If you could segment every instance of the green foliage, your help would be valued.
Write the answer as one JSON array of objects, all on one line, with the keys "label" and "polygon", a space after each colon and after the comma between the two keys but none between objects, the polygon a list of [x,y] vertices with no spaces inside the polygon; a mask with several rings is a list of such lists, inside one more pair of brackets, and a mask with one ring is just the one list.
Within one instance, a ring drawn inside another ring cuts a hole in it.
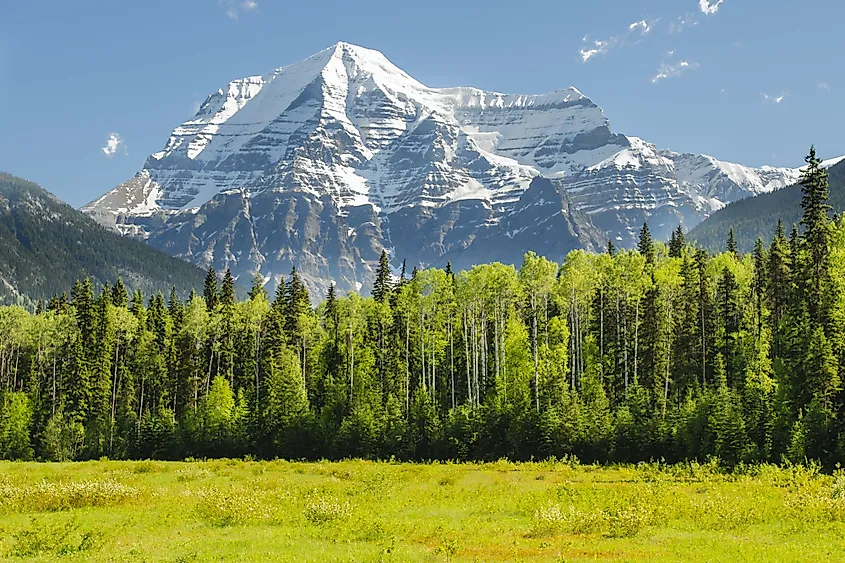
[{"label": "green foliage", "polygon": [[[695,461],[713,458],[730,467],[762,462],[818,463],[832,471],[845,453],[845,404],[842,381],[845,331],[845,223],[827,220],[825,177],[812,153],[803,180],[806,186],[804,233],[795,228],[788,239],[781,224],[769,246],[759,239],[749,255],[734,247],[714,255],[688,244],[680,226],[667,247],[655,241],[643,224],[639,249],[603,253],[571,252],[562,265],[528,252],[520,269],[498,263],[479,265],[461,273],[425,267],[393,284],[386,253],[382,255],[373,296],[338,295],[333,285],[316,309],[296,269],[280,285],[271,305],[258,278],[247,300],[239,301],[231,271],[221,278],[209,268],[201,298],[195,293],[184,303],[173,289],[167,304],[162,294],[130,293],[120,279],[100,289],[86,278],[33,314],[20,307],[0,307],[0,457],[14,459],[75,460],[101,457],[167,459],[190,457],[343,458],[434,460],[524,460],[575,455],[587,462]],[[620,521],[637,516],[619,512]]]}]

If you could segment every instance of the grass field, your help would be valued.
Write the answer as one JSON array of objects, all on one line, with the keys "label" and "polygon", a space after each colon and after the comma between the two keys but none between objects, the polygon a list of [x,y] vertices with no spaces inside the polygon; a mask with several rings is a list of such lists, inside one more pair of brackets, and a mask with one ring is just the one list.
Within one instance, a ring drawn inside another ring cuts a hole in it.
[{"label": "grass field", "polygon": [[59,559],[95,561],[345,561],[669,561],[845,561],[845,472],[831,476],[800,468],[761,467],[726,475],[707,465],[613,467],[581,466],[576,463],[398,464],[357,461],[313,463],[265,462],[221,460],[205,462],[96,462],[57,464],[0,463],[0,557],[8,560],[53,561]]}]

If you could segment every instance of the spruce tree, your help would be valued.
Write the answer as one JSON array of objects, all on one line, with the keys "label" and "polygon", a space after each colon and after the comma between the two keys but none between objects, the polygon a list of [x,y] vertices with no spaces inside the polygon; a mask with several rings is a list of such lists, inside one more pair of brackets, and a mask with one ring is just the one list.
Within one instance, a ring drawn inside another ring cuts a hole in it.
[{"label": "spruce tree", "polygon": [[236,300],[236,296],[235,281],[230,269],[227,267],[224,277],[220,294],[220,304],[226,307],[234,307]]},{"label": "spruce tree", "polygon": [[376,272],[375,282],[372,293],[374,300],[379,303],[383,303],[388,300],[392,289],[392,285],[389,261],[386,251],[382,250]]},{"label": "spruce tree", "polygon": [[792,283],[791,260],[789,242],[785,235],[783,223],[780,219],[769,250],[767,269],[767,303],[772,315],[773,339],[773,347],[776,355],[781,351],[781,324],[786,313],[792,291]]},{"label": "spruce tree", "polygon": [[112,304],[116,307],[127,307],[129,297],[128,292],[121,278],[118,279],[112,288],[111,297]]},{"label": "spruce tree", "polygon": [[727,243],[727,252],[737,257],[739,256],[739,252],[736,239],[735,234],[733,227],[730,227]]},{"label": "spruce tree", "polygon": [[804,272],[805,297],[811,318],[816,323],[827,323],[829,315],[827,308],[828,297],[825,293],[830,280],[830,259],[831,225],[828,215],[832,207],[828,204],[829,193],[828,176],[821,164],[821,159],[816,156],[815,148],[811,146],[809,155],[804,159],[807,164],[800,180],[803,195],[801,205],[803,212],[801,224],[804,228],[802,242],[807,254]]},{"label": "spruce tree", "polygon": [[669,247],[669,257],[679,258],[682,256],[686,243],[682,227],[683,226],[679,225],[671,235]]},{"label": "spruce tree", "polygon": [[248,295],[251,300],[255,300],[257,298],[262,295],[266,298],[267,294],[265,287],[264,278],[257,269],[252,278],[252,283],[251,288]]},{"label": "spruce tree", "polygon": [[733,386],[738,372],[738,363],[740,319],[740,305],[738,297],[738,286],[736,277],[729,267],[724,267],[718,284],[719,310],[721,325],[721,353],[724,358],[728,384]]},{"label": "spruce tree", "polygon": [[204,297],[207,309],[210,312],[215,309],[219,299],[218,279],[213,266],[210,266],[207,272],[204,284],[203,299]]},{"label": "spruce tree", "polygon": [[608,242],[606,252],[607,250],[607,253],[611,258],[615,256],[617,251],[615,245],[614,247],[613,241],[609,239]]},{"label": "spruce tree", "polygon": [[639,237],[638,248],[639,253],[645,258],[647,264],[654,265],[655,259],[655,253],[653,240],[647,223],[646,221],[642,226]]}]

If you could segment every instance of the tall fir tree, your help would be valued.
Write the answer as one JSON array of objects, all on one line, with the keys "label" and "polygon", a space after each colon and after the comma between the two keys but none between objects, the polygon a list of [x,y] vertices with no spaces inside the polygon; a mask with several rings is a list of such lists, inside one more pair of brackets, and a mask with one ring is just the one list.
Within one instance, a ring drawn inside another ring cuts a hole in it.
[{"label": "tall fir tree", "polygon": [[219,285],[217,276],[213,266],[210,266],[207,272],[204,284],[203,297],[205,299],[207,310],[210,312],[216,308],[219,298]]},{"label": "tall fir tree", "polygon": [[637,250],[645,259],[647,265],[654,265],[655,261],[655,254],[654,243],[647,222],[644,222],[640,232]]},{"label": "tall fir tree", "polygon": [[684,233],[680,223],[671,236],[669,246],[669,256],[675,258],[679,258],[682,256],[686,243]]},{"label": "tall fir tree", "polygon": [[739,251],[733,227],[731,227],[729,231],[726,250],[729,253],[737,257],[739,256]]},{"label": "tall fir tree", "polygon": [[389,259],[386,251],[382,250],[376,272],[375,281],[372,292],[373,299],[379,303],[383,303],[389,299],[392,288],[392,281],[391,277]]},{"label": "tall fir tree", "polygon": [[828,202],[829,196],[828,174],[822,166],[822,161],[816,154],[815,148],[811,146],[809,155],[805,159],[807,165],[804,169],[800,181],[802,188],[802,197],[801,206],[804,213],[800,223],[804,228],[802,240],[806,255],[803,271],[805,298],[810,316],[814,323],[827,325],[830,321],[830,299],[828,293],[828,286],[830,282],[830,265],[831,223],[829,217],[831,207]]}]

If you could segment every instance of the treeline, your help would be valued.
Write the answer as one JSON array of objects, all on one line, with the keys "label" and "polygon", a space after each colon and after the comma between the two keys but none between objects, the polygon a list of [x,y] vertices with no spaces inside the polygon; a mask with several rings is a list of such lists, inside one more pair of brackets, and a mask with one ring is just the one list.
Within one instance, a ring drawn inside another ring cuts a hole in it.
[{"label": "treeline", "polygon": [[296,271],[270,298],[257,278],[247,299],[238,301],[230,272],[220,280],[210,269],[203,292],[184,302],[176,297],[129,295],[121,282],[96,292],[89,281],[77,282],[69,296],[57,296],[31,314],[16,306],[0,309],[0,456],[13,459],[164,458],[243,456],[299,458],[375,457],[422,460],[529,459],[573,454],[586,461],[682,460],[715,456],[726,464],[818,460],[830,468],[844,458],[842,371],[845,365],[845,221],[828,219],[826,175],[812,150],[804,178],[803,220],[787,234],[782,225],[768,246],[758,240],[753,253],[741,256],[731,235],[725,252],[714,256],[686,242],[680,226],[668,245],[653,241],[645,224],[636,251],[619,251],[611,245],[601,256],[575,251],[560,265],[529,252],[519,270],[500,264],[481,265],[463,273],[426,268],[392,277],[386,254],[382,255],[372,297],[337,296],[332,288],[315,310]]}]

